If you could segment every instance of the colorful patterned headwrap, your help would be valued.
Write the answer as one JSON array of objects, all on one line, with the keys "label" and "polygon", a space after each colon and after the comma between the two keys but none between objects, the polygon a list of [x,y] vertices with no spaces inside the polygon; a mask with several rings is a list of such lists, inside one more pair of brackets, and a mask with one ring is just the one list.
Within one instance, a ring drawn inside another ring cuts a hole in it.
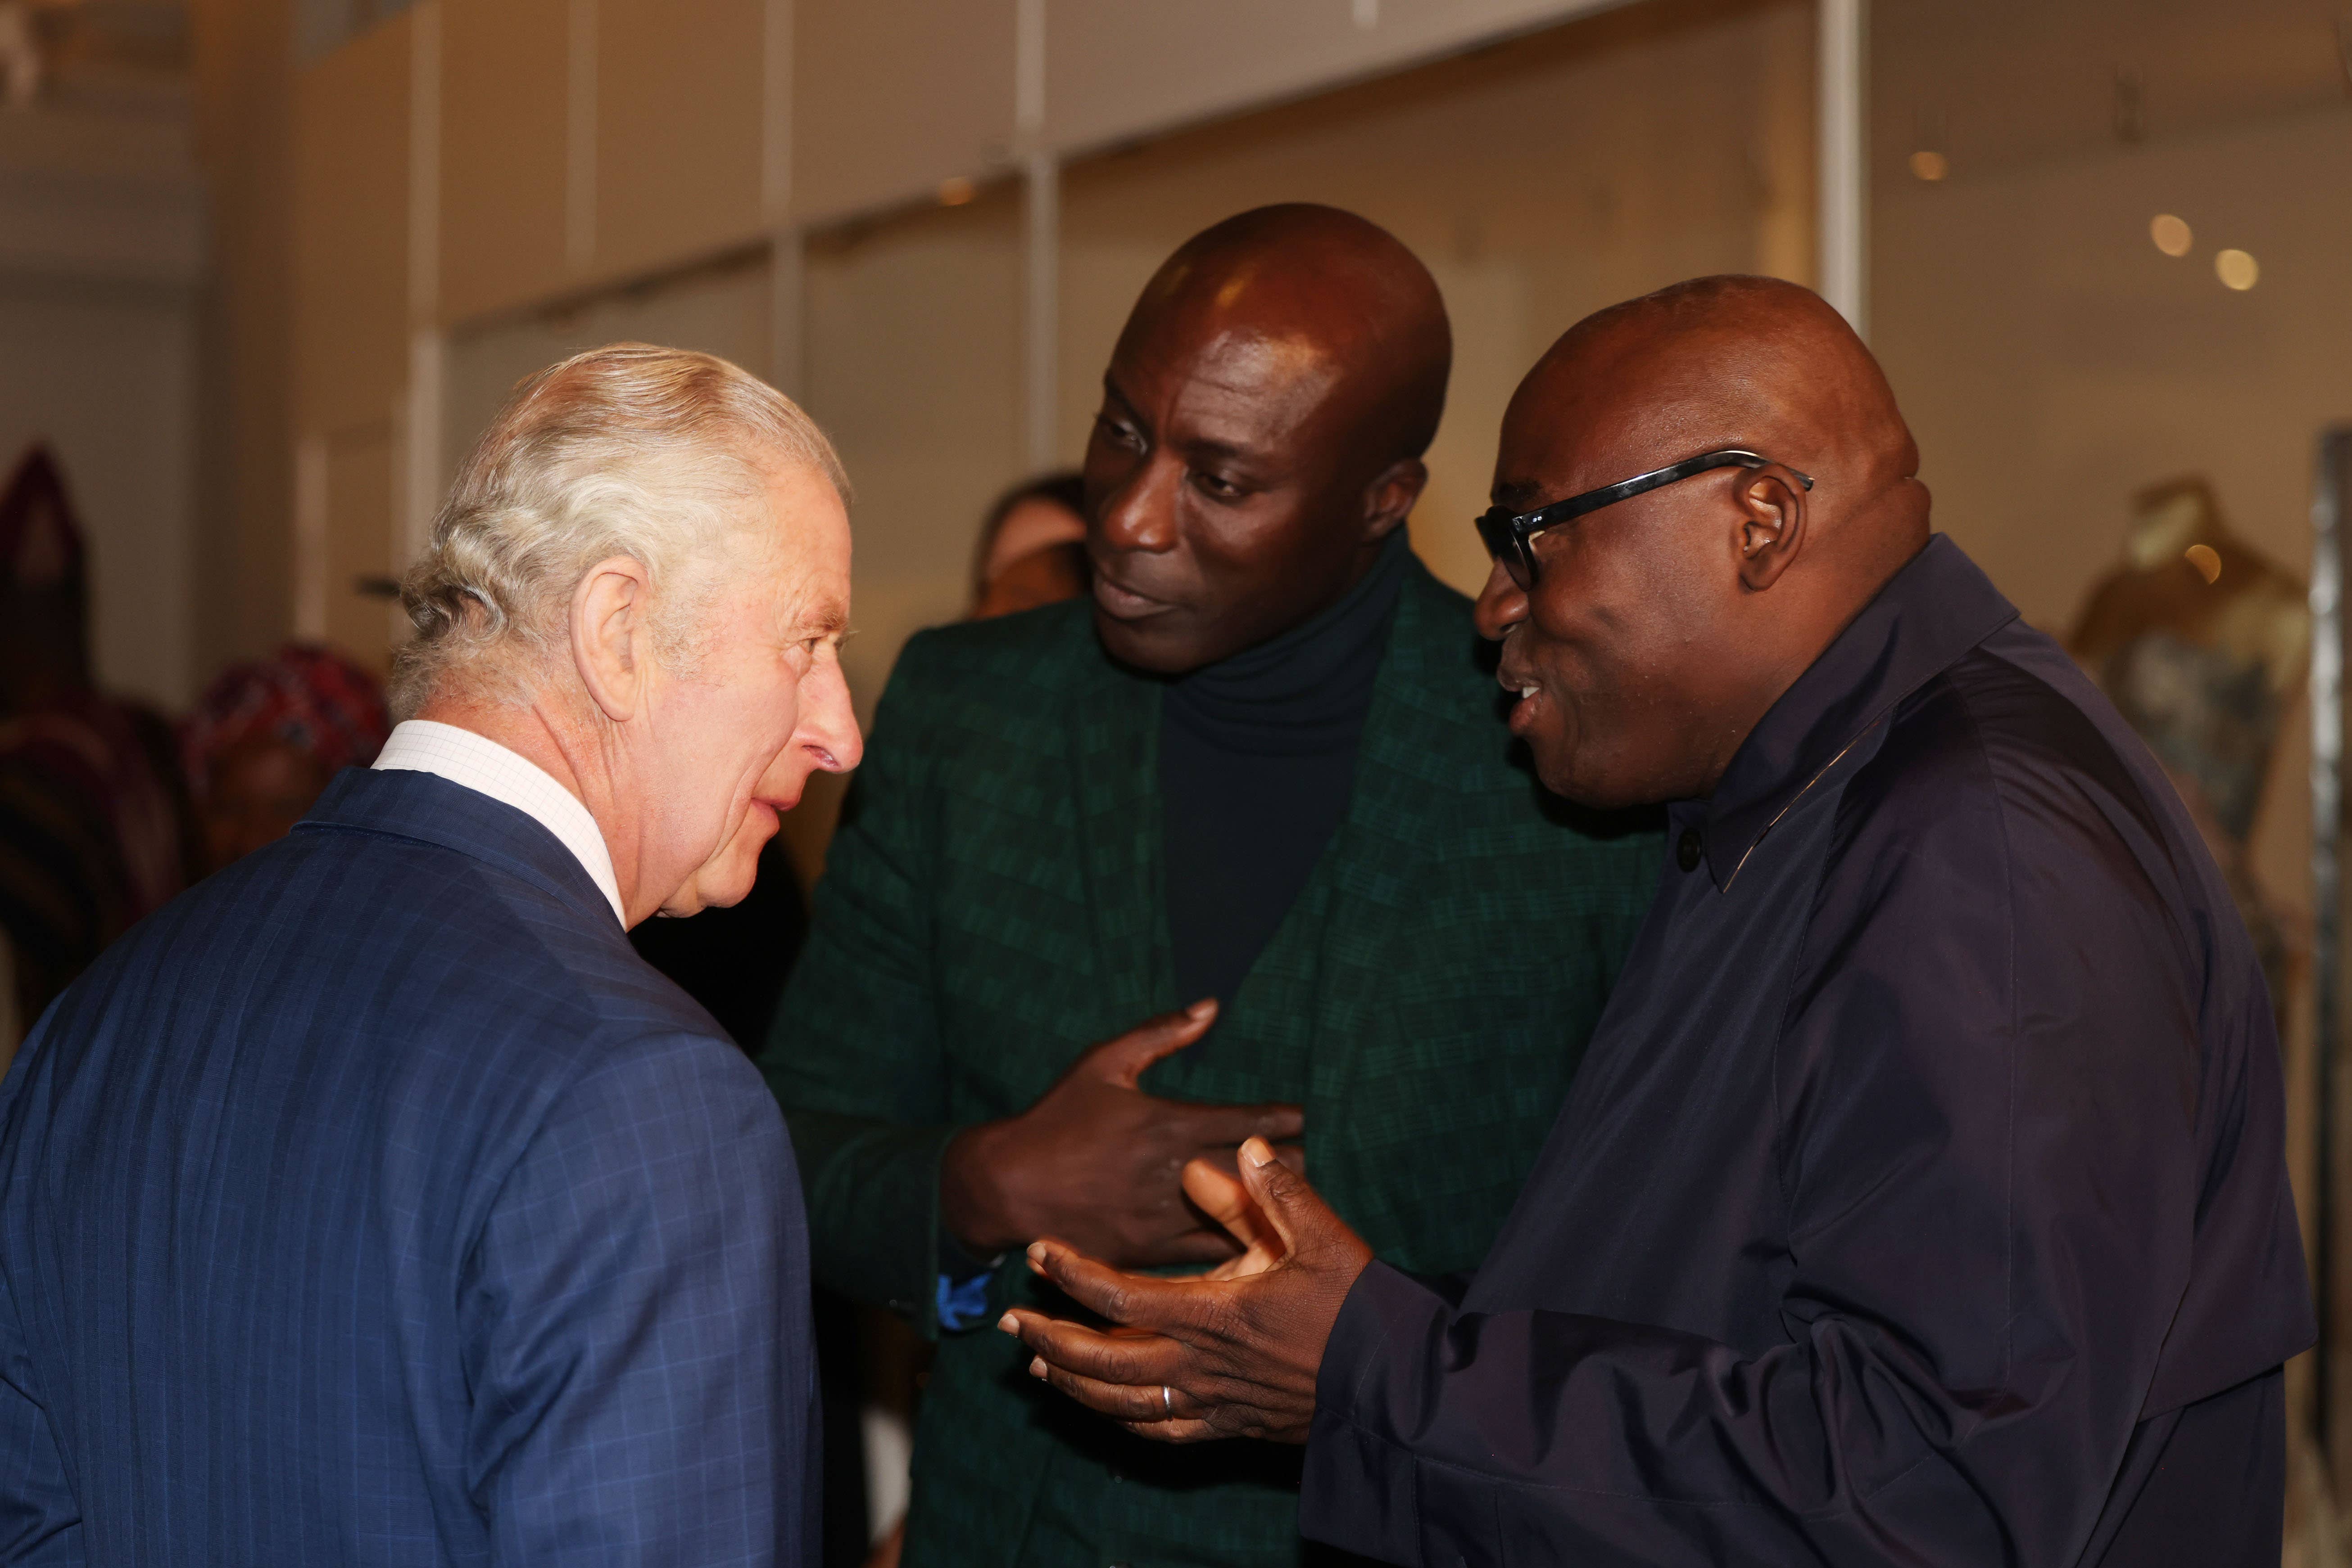
[{"label": "colorful patterned headwrap", "polygon": [[191,786],[200,799],[209,793],[213,767],[232,750],[258,737],[284,741],[313,757],[329,772],[373,762],[389,735],[390,721],[381,686],[369,672],[338,653],[314,645],[287,644],[268,658],[232,666],[213,681],[182,728],[183,752]]}]

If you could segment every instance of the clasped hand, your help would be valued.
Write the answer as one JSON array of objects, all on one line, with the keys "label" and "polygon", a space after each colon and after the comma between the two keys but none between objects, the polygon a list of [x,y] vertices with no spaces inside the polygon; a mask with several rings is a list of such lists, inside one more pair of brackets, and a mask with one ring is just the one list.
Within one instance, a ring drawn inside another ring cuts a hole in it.
[{"label": "clasped hand", "polygon": [[1216,1018],[1217,1003],[1205,1000],[1181,1011],[1161,1016],[1087,1051],[1037,1102],[1019,1115],[970,1128],[951,1141],[941,1162],[942,1217],[950,1234],[975,1258],[986,1258],[1052,1235],[1123,1268],[1201,1267],[1231,1259],[1238,1247],[1227,1230],[1188,1205],[1181,1176],[1190,1163],[1203,1158],[1231,1165],[1235,1147],[1251,1136],[1279,1143],[1300,1137],[1304,1114],[1295,1104],[1213,1105],[1157,1098],[1139,1089],[1139,1078],[1152,1064],[1200,1040]]},{"label": "clasped hand", "polygon": [[1205,1277],[1172,1279],[1121,1273],[1055,1239],[1041,1240],[1029,1247],[1030,1267],[1113,1326],[1099,1330],[1016,1307],[998,1322],[1034,1352],[1029,1370],[1071,1397],[1145,1436],[1175,1443],[1240,1436],[1303,1444],[1308,1435],[1322,1352],[1347,1294],[1372,1257],[1369,1248],[1262,1138],[1251,1138],[1240,1150],[1237,1180],[1204,1160],[1186,1167],[1182,1184],[1195,1205],[1222,1223],[1242,1250]]}]

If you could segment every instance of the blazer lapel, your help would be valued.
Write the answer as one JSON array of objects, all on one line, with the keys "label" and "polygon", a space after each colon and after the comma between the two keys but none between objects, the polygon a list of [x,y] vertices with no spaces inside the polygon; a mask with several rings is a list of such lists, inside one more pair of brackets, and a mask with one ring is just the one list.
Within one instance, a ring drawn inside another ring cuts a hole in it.
[{"label": "blazer lapel", "polygon": [[1416,561],[1401,595],[1360,742],[1348,813],[1336,837],[1329,858],[1330,902],[1320,944],[1310,1096],[1326,1106],[1343,1103],[1356,1068],[1359,1043],[1369,1035],[1367,1010],[1380,992],[1378,983],[1392,944],[1411,925],[1411,897],[1428,853],[1432,784],[1413,770],[1450,752],[1429,689],[1431,621],[1425,598],[1433,583]]}]

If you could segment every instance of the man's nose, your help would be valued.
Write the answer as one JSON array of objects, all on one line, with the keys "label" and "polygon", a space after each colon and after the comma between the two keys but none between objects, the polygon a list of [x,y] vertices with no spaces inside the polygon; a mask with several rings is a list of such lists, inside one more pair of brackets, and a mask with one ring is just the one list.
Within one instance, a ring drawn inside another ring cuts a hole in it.
[{"label": "man's nose", "polygon": [[1105,500],[1099,531],[1102,543],[1114,552],[1163,552],[1174,547],[1177,536],[1173,512],[1182,477],[1181,465],[1156,453],[1140,460]]},{"label": "man's nose", "polygon": [[825,759],[818,765],[828,772],[848,772],[862,761],[863,740],[843,670],[836,658],[821,670],[811,672],[811,689],[804,694],[804,716],[800,736],[801,742],[822,751]]},{"label": "man's nose", "polygon": [[1481,637],[1498,642],[1510,628],[1525,620],[1528,613],[1528,594],[1517,584],[1500,561],[1491,564],[1489,575],[1475,606],[1475,621]]}]

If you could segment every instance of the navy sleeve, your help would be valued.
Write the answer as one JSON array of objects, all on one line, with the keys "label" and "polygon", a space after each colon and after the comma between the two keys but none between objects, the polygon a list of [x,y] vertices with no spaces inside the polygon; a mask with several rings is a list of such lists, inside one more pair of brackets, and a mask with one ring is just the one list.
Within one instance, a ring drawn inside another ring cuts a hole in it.
[{"label": "navy sleeve", "polygon": [[779,1111],[739,1052],[719,1039],[673,1037],[635,1042],[562,1092],[497,1194],[462,1287],[466,1370],[474,1406],[466,1455],[467,1489],[490,1524],[496,1563],[517,1564],[814,1564],[817,1484],[805,1239],[793,1165]]},{"label": "navy sleeve", "polygon": [[[1377,1263],[1351,1292],[1324,1360],[1301,1522],[1307,1533],[1387,1561],[1685,1564],[2075,1563],[2095,1538],[2188,1283],[2212,1109],[2233,1096],[2230,1062],[2208,1062],[2200,1027],[2206,956],[2171,919],[2161,848],[2095,781],[2045,768],[1993,782],[1995,762],[1912,759],[1883,795],[1850,790],[1789,996],[1775,1069],[1778,1177],[1788,1215],[1781,1344],[1737,1348],[1662,1324],[1536,1310],[1468,1314]],[[2242,996],[2224,1002],[2216,1032],[2243,1051],[2270,1038],[2267,1020]]]},{"label": "navy sleeve", "polygon": [[79,1568],[85,1563],[79,1510],[69,1485],[49,1415],[35,1382],[20,1320],[4,1272],[0,1272],[0,1563],[9,1568]]}]

